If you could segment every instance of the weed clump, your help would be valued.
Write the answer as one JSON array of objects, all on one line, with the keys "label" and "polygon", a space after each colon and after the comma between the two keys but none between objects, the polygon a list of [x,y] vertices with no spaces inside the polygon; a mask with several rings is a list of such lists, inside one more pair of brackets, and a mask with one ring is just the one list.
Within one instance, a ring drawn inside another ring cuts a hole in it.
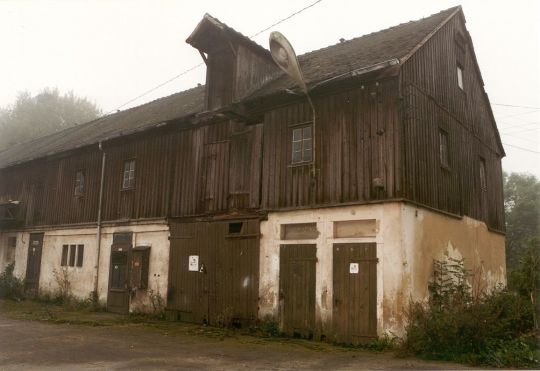
[{"label": "weed clump", "polygon": [[433,279],[428,287],[430,295],[428,303],[411,303],[406,339],[402,342],[402,350],[407,353],[430,359],[434,359],[482,364],[498,367],[540,367],[540,357],[534,311],[534,305],[528,297],[501,287],[481,295],[473,295],[468,280],[472,274],[464,268],[463,260],[453,260],[447,261],[434,261],[434,270]]},{"label": "weed clump", "polygon": [[14,275],[14,271],[15,263],[11,263],[6,266],[4,271],[0,275],[0,298],[16,300],[19,301],[24,299],[24,280]]}]

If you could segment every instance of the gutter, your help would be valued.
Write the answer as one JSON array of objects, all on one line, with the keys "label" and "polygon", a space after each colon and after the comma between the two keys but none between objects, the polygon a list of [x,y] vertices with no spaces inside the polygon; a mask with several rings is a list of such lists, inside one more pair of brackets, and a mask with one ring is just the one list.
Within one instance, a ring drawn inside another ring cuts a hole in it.
[{"label": "gutter", "polygon": [[101,232],[102,222],[102,206],[103,200],[104,178],[105,173],[106,153],[103,149],[102,145],[102,141],[99,141],[98,146],[99,150],[102,154],[101,173],[99,195],[98,207],[97,224],[96,241],[97,253],[95,269],[94,290],[94,294],[97,302],[99,298],[98,294],[99,276],[100,253],[101,247],[101,238],[102,230]]}]

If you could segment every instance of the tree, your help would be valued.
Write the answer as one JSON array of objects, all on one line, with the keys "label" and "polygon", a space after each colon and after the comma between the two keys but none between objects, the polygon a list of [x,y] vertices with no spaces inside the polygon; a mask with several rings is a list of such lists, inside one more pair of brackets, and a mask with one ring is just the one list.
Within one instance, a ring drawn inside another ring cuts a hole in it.
[{"label": "tree", "polygon": [[516,268],[520,260],[524,255],[531,240],[539,236],[540,230],[540,183],[534,175],[514,173],[509,175],[504,173],[504,192],[506,224],[506,245],[507,265],[509,270]]},{"label": "tree", "polygon": [[101,115],[101,111],[96,105],[85,98],[78,97],[71,91],[65,94],[60,94],[57,88],[46,88],[34,97],[26,91],[19,94],[13,106],[5,108],[0,108],[0,151],[10,146],[59,131],[94,119]]}]

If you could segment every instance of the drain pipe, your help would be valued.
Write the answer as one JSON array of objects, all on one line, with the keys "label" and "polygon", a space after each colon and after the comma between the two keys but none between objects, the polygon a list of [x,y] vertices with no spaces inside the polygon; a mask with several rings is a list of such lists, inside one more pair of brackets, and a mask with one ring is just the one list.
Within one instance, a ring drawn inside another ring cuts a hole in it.
[{"label": "drain pipe", "polygon": [[102,202],[103,198],[104,178],[105,172],[106,154],[102,146],[102,141],[99,141],[98,146],[102,154],[101,171],[100,185],[98,206],[97,225],[96,239],[97,255],[95,268],[94,291],[96,302],[99,300],[98,292],[99,276],[100,253],[101,247],[101,235],[102,213]]}]

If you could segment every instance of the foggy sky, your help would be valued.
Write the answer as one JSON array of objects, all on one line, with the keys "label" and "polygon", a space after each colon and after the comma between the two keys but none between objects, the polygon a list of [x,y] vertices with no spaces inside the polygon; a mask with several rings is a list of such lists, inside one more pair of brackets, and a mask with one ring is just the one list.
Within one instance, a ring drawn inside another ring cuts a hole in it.
[{"label": "foggy sky", "polygon": [[[0,108],[13,104],[19,91],[29,90],[33,95],[45,87],[57,87],[63,92],[70,90],[95,102],[106,112],[113,111],[135,97],[201,62],[201,56],[184,41],[207,11],[244,35],[250,36],[309,4],[315,0],[289,1],[140,1],[124,0],[90,1],[0,0]],[[484,81],[507,154],[502,167],[508,171],[530,172],[540,177],[540,154],[527,151],[540,152],[540,6],[538,1],[485,1],[463,0],[462,5]],[[421,18],[459,4],[449,0],[369,1],[324,0],[313,7],[253,39],[266,48],[269,32],[278,30],[285,34],[300,54],[337,43],[340,38],[350,39],[404,22]],[[205,69],[201,67],[121,108],[127,108],[204,83]],[[506,107],[501,104],[530,107]]]}]

